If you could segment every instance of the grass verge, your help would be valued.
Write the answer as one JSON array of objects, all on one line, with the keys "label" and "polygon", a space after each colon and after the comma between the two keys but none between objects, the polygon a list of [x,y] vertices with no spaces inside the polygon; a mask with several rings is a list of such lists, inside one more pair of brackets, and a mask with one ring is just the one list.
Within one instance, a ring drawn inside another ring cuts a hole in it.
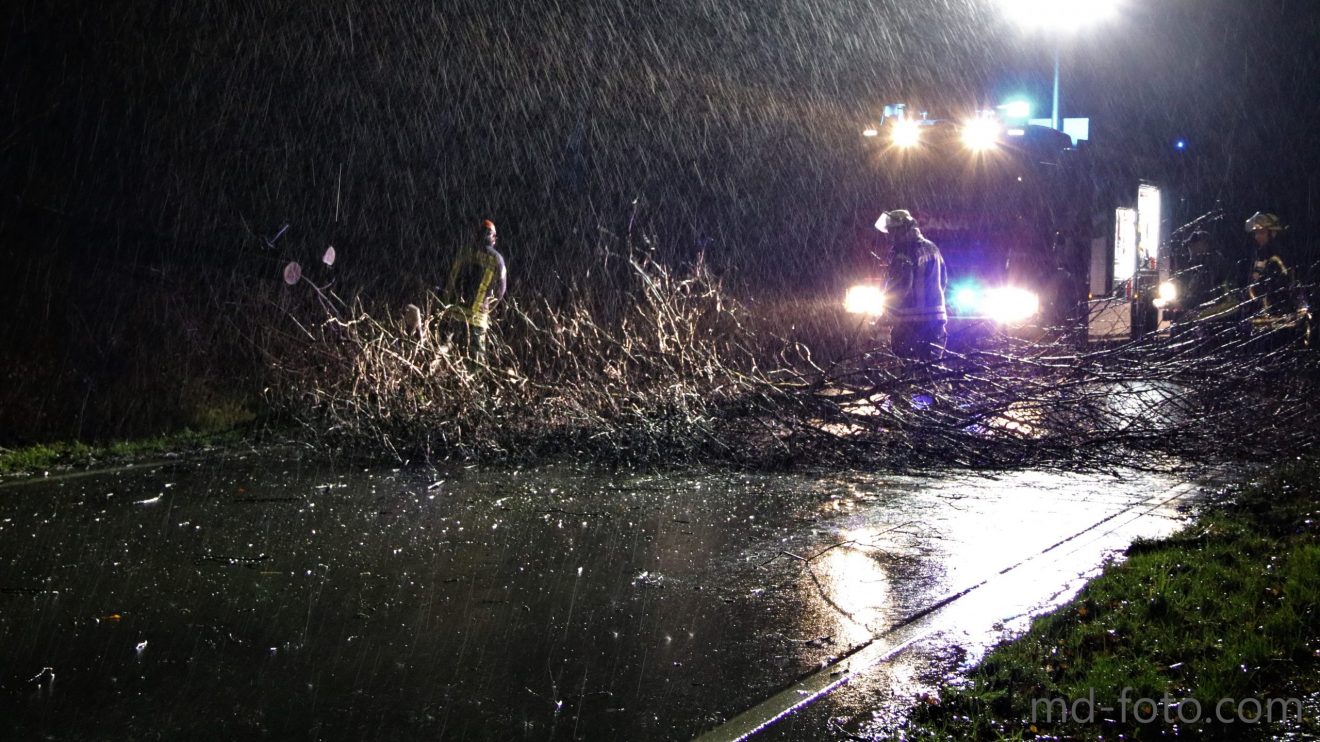
[{"label": "grass verge", "polygon": [[89,444],[81,442],[64,442],[33,445],[15,449],[0,449],[0,475],[16,475],[37,473],[59,468],[85,467],[123,462],[143,457],[235,443],[244,437],[238,428],[224,431],[201,433],[188,430],[154,437],[100,444]]},{"label": "grass verge", "polygon": [[1193,525],[1169,539],[1134,543],[1125,561],[1111,565],[1069,604],[1034,621],[1028,633],[993,650],[962,684],[942,690],[940,704],[917,709],[905,736],[918,739],[1142,739],[1174,737],[1243,739],[1290,732],[1314,733],[1320,659],[1320,463],[1314,460],[1286,465],[1243,491],[1230,503],[1207,512]]}]

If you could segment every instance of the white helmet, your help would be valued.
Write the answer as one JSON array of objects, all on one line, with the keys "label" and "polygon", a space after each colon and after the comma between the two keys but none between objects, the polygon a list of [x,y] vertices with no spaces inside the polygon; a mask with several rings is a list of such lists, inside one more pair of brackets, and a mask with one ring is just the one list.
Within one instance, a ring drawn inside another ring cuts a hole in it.
[{"label": "white helmet", "polygon": [[901,232],[908,228],[916,226],[916,221],[910,212],[904,208],[883,212],[875,224],[875,228],[881,232],[887,234]]},{"label": "white helmet", "polygon": [[1245,231],[1249,233],[1260,231],[1282,232],[1287,228],[1275,214],[1262,212],[1258,211],[1249,218],[1245,224]]}]

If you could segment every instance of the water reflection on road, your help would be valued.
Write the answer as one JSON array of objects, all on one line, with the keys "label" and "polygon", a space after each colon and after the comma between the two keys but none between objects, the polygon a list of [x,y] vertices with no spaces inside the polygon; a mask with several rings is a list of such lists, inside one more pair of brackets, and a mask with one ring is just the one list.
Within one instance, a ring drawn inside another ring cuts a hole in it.
[{"label": "water reflection on road", "polygon": [[[1060,592],[1038,579],[967,606],[911,621],[934,602],[992,575],[1101,522],[1109,523],[1176,481],[1152,476],[1085,477],[1022,472],[993,479],[974,476],[602,474],[570,469],[436,472],[312,466],[276,457],[249,457],[0,488],[0,704],[14,710],[12,733],[98,738],[255,736],[337,739],[684,739],[720,724],[899,625],[942,631],[942,643],[974,648]],[[1051,562],[1056,582],[1071,583],[1139,529],[1134,525]],[[906,698],[900,660],[872,683],[856,682],[838,696],[857,718],[878,697]],[[1140,521],[1142,533],[1169,527],[1165,514]]]}]

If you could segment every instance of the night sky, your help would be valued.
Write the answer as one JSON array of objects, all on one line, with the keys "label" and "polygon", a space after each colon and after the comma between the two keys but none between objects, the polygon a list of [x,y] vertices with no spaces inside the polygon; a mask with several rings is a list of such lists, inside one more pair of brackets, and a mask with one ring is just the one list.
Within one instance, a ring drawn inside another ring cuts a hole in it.
[{"label": "night sky", "polygon": [[[275,283],[283,260],[311,262],[330,244],[338,250],[338,285],[388,302],[405,298],[438,281],[454,245],[469,238],[482,217],[498,222],[515,295],[551,298],[585,276],[604,243],[629,230],[654,234],[656,252],[680,265],[703,253],[730,282],[775,291],[828,283],[856,256],[856,228],[888,207],[860,132],[888,102],[906,101],[951,116],[1025,92],[1047,112],[1054,42],[1007,20],[993,0],[940,0],[924,3],[872,0],[671,0],[667,2],[349,2],[53,2],[13,0],[1,12],[0,251],[16,270],[4,292],[14,332],[94,333],[70,317],[105,315],[109,278],[130,273],[133,297],[154,293],[152,276],[238,276]],[[1303,243],[1315,229],[1318,3],[1280,0],[1159,0],[1126,3],[1116,19],[1062,41],[1064,115],[1091,117],[1096,150],[1174,188],[1185,219],[1221,202],[1235,224],[1257,209],[1277,209]]]},{"label": "night sky", "polygon": [[[1052,55],[1049,35],[1015,27],[991,0],[948,0],[936,3],[775,1],[354,3],[277,1],[256,3],[9,4],[3,60],[4,158],[0,179],[7,202],[114,229],[138,230],[185,243],[228,248],[291,223],[290,240],[345,242],[353,253],[412,254],[416,245],[448,243],[485,215],[498,220],[523,260],[549,259],[574,232],[616,223],[635,197],[673,245],[700,239],[740,258],[767,241],[786,250],[826,238],[850,209],[868,210],[867,173],[856,168],[859,130],[883,103],[906,99],[935,113],[952,114],[1023,91],[1047,112]],[[1174,139],[1187,139],[1182,165],[1197,174],[1181,194],[1194,200],[1220,198],[1235,209],[1277,208],[1296,223],[1311,219],[1305,183],[1314,162],[1317,9],[1313,3],[1166,0],[1126,5],[1118,18],[1063,40],[1063,113],[1092,116],[1095,140],[1117,156],[1171,154]]]}]

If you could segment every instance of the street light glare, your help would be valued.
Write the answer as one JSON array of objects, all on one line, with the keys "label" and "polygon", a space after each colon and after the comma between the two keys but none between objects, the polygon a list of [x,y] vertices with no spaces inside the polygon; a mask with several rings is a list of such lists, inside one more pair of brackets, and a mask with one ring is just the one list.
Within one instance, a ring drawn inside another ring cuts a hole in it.
[{"label": "street light glare", "polygon": [[1017,22],[1025,26],[1061,30],[1073,30],[1092,23],[1109,18],[1116,13],[1120,0],[1000,0],[1001,5],[1007,14]]},{"label": "street light glare", "polygon": [[1051,112],[1051,127],[1059,131],[1063,131],[1059,101],[1060,36],[1065,33],[1075,31],[1086,25],[1095,23],[1116,15],[1122,0],[998,0],[1006,14],[1025,27],[1041,28],[1054,32],[1054,76]]}]

